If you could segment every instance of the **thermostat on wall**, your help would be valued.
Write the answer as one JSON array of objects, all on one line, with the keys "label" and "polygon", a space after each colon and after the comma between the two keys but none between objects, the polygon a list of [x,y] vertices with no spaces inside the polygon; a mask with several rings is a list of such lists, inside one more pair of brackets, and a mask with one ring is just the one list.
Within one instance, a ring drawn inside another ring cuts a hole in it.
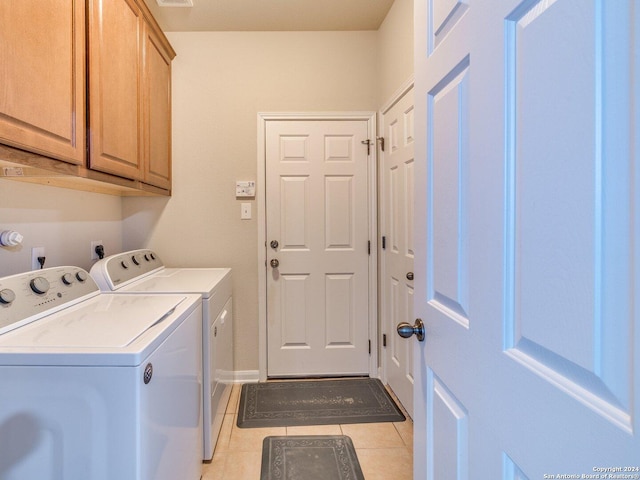
[{"label": "thermostat on wall", "polygon": [[255,181],[236,181],[236,197],[255,197]]}]

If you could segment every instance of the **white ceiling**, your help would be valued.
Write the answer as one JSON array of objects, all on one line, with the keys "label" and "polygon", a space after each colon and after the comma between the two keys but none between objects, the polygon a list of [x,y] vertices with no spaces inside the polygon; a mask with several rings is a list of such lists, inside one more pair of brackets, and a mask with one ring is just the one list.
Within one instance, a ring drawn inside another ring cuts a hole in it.
[{"label": "white ceiling", "polygon": [[[150,9],[163,31],[316,31],[377,30],[384,19],[394,0],[193,0],[194,7],[160,7],[156,0],[145,0]],[[175,3],[184,3],[184,0],[175,0]]]}]

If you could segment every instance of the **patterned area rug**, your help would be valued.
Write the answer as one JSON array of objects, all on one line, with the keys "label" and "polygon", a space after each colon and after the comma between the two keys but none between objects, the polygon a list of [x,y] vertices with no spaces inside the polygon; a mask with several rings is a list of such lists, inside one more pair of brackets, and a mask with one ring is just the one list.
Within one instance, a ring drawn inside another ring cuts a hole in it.
[{"label": "patterned area rug", "polygon": [[380,380],[368,378],[333,380],[272,382],[247,384],[242,386],[237,422],[237,426],[241,428],[362,423],[387,422],[403,422],[405,418],[401,411],[386,391]]},{"label": "patterned area rug", "polygon": [[271,436],[264,439],[263,444],[261,474],[261,480],[365,480],[351,440],[348,436]]}]

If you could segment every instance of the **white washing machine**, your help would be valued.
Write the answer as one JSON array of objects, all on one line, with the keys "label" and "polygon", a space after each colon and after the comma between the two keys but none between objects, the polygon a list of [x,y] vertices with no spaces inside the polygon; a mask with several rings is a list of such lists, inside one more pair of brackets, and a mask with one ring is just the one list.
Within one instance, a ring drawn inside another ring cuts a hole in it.
[{"label": "white washing machine", "polygon": [[200,479],[202,433],[201,426],[201,303],[197,295],[104,295],[86,271],[77,267],[54,267],[0,278],[0,477],[4,480],[152,480]]},{"label": "white washing machine", "polygon": [[167,268],[156,253],[147,249],[141,249],[109,256],[99,261],[91,268],[90,273],[102,291],[133,294],[168,293],[186,293],[199,294],[202,299],[203,359],[203,460],[211,460],[224,417],[234,379],[233,358],[232,272],[230,268]]}]

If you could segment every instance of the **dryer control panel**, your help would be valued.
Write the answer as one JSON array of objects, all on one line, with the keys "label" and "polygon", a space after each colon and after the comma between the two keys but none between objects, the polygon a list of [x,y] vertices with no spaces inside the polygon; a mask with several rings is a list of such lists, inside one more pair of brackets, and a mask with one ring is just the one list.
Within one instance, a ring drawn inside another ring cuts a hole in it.
[{"label": "dryer control panel", "polygon": [[0,334],[4,333],[49,314],[72,305],[92,296],[99,294],[99,288],[95,282],[83,268],[72,266],[62,266],[27,272],[6,277],[0,279]]},{"label": "dryer control panel", "polygon": [[104,290],[115,290],[129,283],[161,269],[164,265],[156,253],[148,249],[140,249],[110,256],[97,262],[91,269],[91,274],[98,284]]}]

